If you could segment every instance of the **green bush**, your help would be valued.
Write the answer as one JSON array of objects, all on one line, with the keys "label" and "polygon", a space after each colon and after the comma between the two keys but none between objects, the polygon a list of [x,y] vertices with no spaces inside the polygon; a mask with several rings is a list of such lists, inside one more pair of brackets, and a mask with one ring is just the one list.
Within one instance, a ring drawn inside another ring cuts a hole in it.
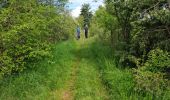
[{"label": "green bush", "polygon": [[156,49],[151,51],[150,52],[148,55],[148,59],[144,65],[145,66],[147,70],[149,70],[153,72],[165,72],[169,67],[170,69],[170,54],[169,56],[168,52],[164,52],[164,51],[160,49]]},{"label": "green bush", "polygon": [[[55,43],[62,40],[66,40],[72,35],[70,35],[73,31],[74,23],[73,19],[65,12],[60,13],[62,8],[62,7],[58,6],[50,5],[39,2],[36,1],[38,0],[24,0],[20,1],[16,0],[9,0],[5,2],[2,0],[0,3],[6,5],[0,7],[0,61],[0,74],[2,75],[21,72],[26,69],[28,68],[32,68],[34,67],[30,65],[40,61],[47,57],[51,56],[50,52],[51,48],[50,44]],[[63,3],[64,2],[62,0],[58,1]]]},{"label": "green bush", "polygon": [[167,94],[169,90],[168,89],[170,86],[169,81],[166,76],[167,76],[166,72],[170,65],[170,57],[168,53],[169,52],[164,52],[163,50],[159,49],[154,49],[156,50],[151,50],[148,54],[148,58],[146,62],[145,62],[143,66],[139,67],[139,68],[134,70],[135,90],[136,91],[140,94],[149,95],[154,99],[161,99],[165,98],[166,92]]},{"label": "green bush", "polygon": [[168,80],[167,81],[164,77],[164,74],[160,73],[154,73],[150,71],[146,71],[142,68],[134,71],[135,72],[134,76],[135,84],[135,90],[137,93],[142,95],[151,97],[153,99],[157,99],[159,100],[165,97],[165,95],[168,91],[167,92],[167,87],[169,87]]}]

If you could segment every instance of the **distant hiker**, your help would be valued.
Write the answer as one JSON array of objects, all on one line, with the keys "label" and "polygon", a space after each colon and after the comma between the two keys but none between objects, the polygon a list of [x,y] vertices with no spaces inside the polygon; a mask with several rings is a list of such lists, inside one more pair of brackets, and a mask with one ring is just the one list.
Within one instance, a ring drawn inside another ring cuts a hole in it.
[{"label": "distant hiker", "polygon": [[88,26],[86,24],[84,28],[85,34],[85,38],[88,38]]},{"label": "distant hiker", "polygon": [[80,26],[78,24],[76,31],[77,35],[76,33],[77,36],[77,39],[80,39]]}]

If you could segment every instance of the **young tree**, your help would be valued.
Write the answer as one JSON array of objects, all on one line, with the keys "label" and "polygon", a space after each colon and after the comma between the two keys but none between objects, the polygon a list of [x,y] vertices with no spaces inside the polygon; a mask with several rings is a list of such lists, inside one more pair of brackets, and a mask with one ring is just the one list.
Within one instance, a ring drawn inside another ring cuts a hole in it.
[{"label": "young tree", "polygon": [[90,4],[83,4],[81,10],[81,14],[79,15],[82,15],[84,19],[84,25],[86,25],[90,26],[90,21],[92,17],[92,12],[90,11],[91,9]]},{"label": "young tree", "polygon": [[118,25],[116,17],[112,16],[111,14],[107,12],[105,7],[100,6],[98,10],[96,11],[94,17],[93,15],[93,19],[95,19],[98,23],[100,26],[101,27],[103,27],[105,31],[105,33],[109,32],[109,35],[111,42],[112,45],[111,45],[113,48],[118,38],[118,32],[117,31],[118,27],[117,23]]},{"label": "young tree", "polygon": [[118,22],[118,26],[119,25],[121,29],[121,33],[123,41],[127,43],[127,44],[131,41],[129,40],[130,38],[131,25],[130,22],[131,24],[131,19],[133,10],[133,6],[131,6],[132,2],[131,4],[131,0],[105,0],[106,6],[107,11],[113,16],[117,18]]}]

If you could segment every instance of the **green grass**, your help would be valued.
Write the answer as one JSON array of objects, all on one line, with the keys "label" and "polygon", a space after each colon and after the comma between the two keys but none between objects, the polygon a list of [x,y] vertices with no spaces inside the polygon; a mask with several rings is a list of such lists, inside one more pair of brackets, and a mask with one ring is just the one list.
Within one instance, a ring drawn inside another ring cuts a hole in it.
[{"label": "green grass", "polygon": [[30,70],[20,74],[17,76],[14,75],[14,76],[7,78],[2,79],[4,80],[0,80],[0,100],[45,100],[54,99],[58,98],[56,89],[57,90],[59,90],[61,88],[65,87],[65,82],[70,78],[70,74],[71,66],[72,65],[75,58],[74,54],[71,52],[73,52],[75,48],[75,44],[73,41],[69,41],[60,44],[54,47],[53,54],[53,58],[49,61],[50,60],[46,60],[36,65],[37,67],[36,69]]},{"label": "green grass", "polygon": [[[130,69],[123,69],[115,64],[114,58],[112,55],[113,53],[109,46],[98,41],[94,37],[86,40],[82,39],[77,41],[71,41],[63,42],[54,46],[53,53],[52,51],[53,56],[49,61],[49,59],[37,64],[35,69],[28,70],[18,75],[14,75],[0,80],[0,100],[62,100],[63,93],[69,94],[67,95],[75,100],[152,100],[151,96],[143,96],[138,94],[134,92],[134,85],[132,73]],[[166,95],[168,96],[168,92]]]},{"label": "green grass", "polygon": [[102,80],[100,78],[100,74],[97,68],[96,64],[92,58],[93,58],[93,55],[90,48],[89,47],[90,43],[94,41],[89,40],[85,40],[83,41],[79,41],[83,43],[79,43],[79,50],[77,51],[79,59],[80,60],[77,72],[77,75],[75,85],[75,91],[74,89],[75,95],[75,100],[104,100],[108,99],[108,95],[105,87],[102,83]]},{"label": "green grass", "polygon": [[[134,81],[132,73],[132,69],[127,68],[127,69],[122,68],[121,66],[117,66],[114,59],[113,53],[109,46],[105,44],[103,44],[99,41],[94,41],[96,42],[92,42],[89,46],[89,49],[87,53],[91,55],[92,55],[90,60],[94,62],[100,74],[100,79],[102,79],[103,85],[105,85],[107,93],[109,94],[109,100],[153,100],[154,97],[148,93],[145,94],[147,95],[140,94],[135,92]],[[160,100],[170,100],[169,96],[167,94],[170,92],[168,91],[164,91],[165,94],[163,99]],[[88,57],[87,54],[86,57]]]},{"label": "green grass", "polygon": [[[133,81],[131,72],[128,70],[121,69],[117,68],[113,61],[111,61],[105,58],[104,60],[103,58],[103,61],[99,61],[100,65],[102,63],[104,64],[102,65],[106,67],[100,67],[100,71],[101,71],[104,84],[106,85],[110,94],[110,98],[117,100],[117,99],[122,100],[126,100],[130,99],[130,100],[135,98],[137,97],[132,97],[133,87]],[[102,62],[104,61],[104,63]]]},{"label": "green grass", "polygon": [[[77,91],[79,92],[77,93],[84,93],[85,94],[80,94],[76,97],[81,98],[82,96],[83,98],[86,93],[88,98],[88,95],[93,94],[94,94],[96,98],[93,98],[89,99],[90,97],[86,100],[107,100],[105,99],[114,100],[127,100],[130,98],[135,98],[137,97],[132,97],[132,94],[131,94],[133,87],[132,73],[129,70],[125,69],[119,69],[116,65],[114,61],[114,59],[112,55],[112,51],[108,45],[103,44],[98,41],[90,40],[91,41],[87,41],[88,47],[86,44],[80,51],[80,56],[82,59],[82,64],[80,67],[80,71],[82,72],[79,72],[77,86],[79,86]],[[105,95],[98,94],[101,96],[97,96],[97,95],[93,93],[97,90],[95,89],[99,89],[96,91],[101,91],[99,92]],[[95,82],[99,79],[100,82]],[[94,88],[89,88],[89,87],[93,87]],[[79,99],[77,100],[81,100],[83,99]],[[99,88],[102,87],[102,89]]]},{"label": "green grass", "polygon": [[104,86],[101,81],[99,72],[95,69],[95,65],[92,63],[84,59],[82,59],[79,68],[77,75],[77,78],[75,86],[76,86],[75,93],[75,100],[106,100],[107,97],[108,99],[107,93]]},{"label": "green grass", "polygon": [[127,100],[131,99],[136,100],[138,96],[139,95],[134,94],[133,91],[133,87],[134,87],[132,74],[130,70],[128,69],[122,69],[117,66],[116,65],[112,54],[113,54],[112,50],[111,50],[109,45],[103,44],[93,38],[92,39],[84,40],[85,41],[80,41],[79,45],[80,45],[79,49],[77,52],[80,59],[80,63],[79,68],[77,75],[76,85],[75,94],[75,99],[78,100]]}]

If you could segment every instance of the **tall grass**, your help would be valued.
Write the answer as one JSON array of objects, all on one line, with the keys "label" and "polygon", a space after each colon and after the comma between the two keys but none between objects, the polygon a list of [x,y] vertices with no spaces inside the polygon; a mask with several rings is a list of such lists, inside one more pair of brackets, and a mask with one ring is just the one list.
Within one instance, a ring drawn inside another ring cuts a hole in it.
[{"label": "tall grass", "polygon": [[104,45],[106,44],[101,43],[98,41],[99,42],[95,42],[90,45],[91,53],[92,55],[93,53],[93,63],[94,61],[96,65],[96,69],[100,72],[100,78],[101,78],[103,83],[107,88],[107,90],[109,94],[109,99],[114,100],[112,99],[119,100],[125,100],[129,99],[130,95],[131,95],[131,91],[133,88],[133,82],[132,75],[130,71],[126,69],[121,69],[117,66],[116,65],[114,60],[113,53],[109,45]]},{"label": "tall grass", "polygon": [[[106,90],[108,91],[109,95],[109,99],[112,100],[153,100],[153,96],[148,93],[145,94],[145,95],[138,93],[135,92],[135,84],[132,72],[132,69],[128,68],[124,68],[120,66],[117,65],[114,57],[113,54],[112,50],[110,46],[103,43],[99,41],[96,41],[91,44],[89,48],[91,52],[92,55],[93,53],[93,62],[95,62],[98,70],[100,71],[101,76],[100,78],[102,79],[103,83],[107,88]],[[161,100],[168,100],[170,99],[168,95],[169,91],[164,91],[165,93],[165,95],[163,99]]]},{"label": "tall grass", "polygon": [[108,98],[107,91],[106,93],[105,87],[102,83],[102,80],[100,78],[100,74],[98,70],[97,71],[96,67],[97,69],[96,64],[94,61],[92,52],[90,48],[89,47],[90,45],[93,41],[93,39],[87,39],[89,40],[84,40],[78,41],[79,43],[79,48],[77,52],[78,53],[77,56],[79,59],[79,63],[76,77],[75,88],[74,93],[75,91],[75,100],[107,100]]},{"label": "tall grass", "polygon": [[18,75],[14,75],[11,77],[5,78],[2,80],[0,80],[0,100],[42,100],[57,99],[58,97],[57,93],[60,88],[63,88],[65,84],[65,81],[69,79],[70,75],[71,65],[72,65],[75,58],[73,52],[75,48],[75,43],[72,41],[67,41],[69,42],[65,42],[58,45],[54,45],[53,52],[52,50],[53,57],[49,60],[46,59],[42,62],[36,65],[36,69],[30,70],[27,71]]},{"label": "tall grass", "polygon": [[115,63],[114,58],[112,55],[113,53],[109,45],[106,45],[97,41],[93,39],[86,40],[81,44],[81,48],[78,53],[79,53],[79,57],[81,58],[81,64],[79,65],[79,69],[77,77],[75,96],[76,96],[76,100],[108,100],[106,99],[113,100],[127,100],[130,98],[136,98],[136,96],[132,97],[133,88],[134,84],[133,83],[133,79],[132,74],[129,69],[120,69]]},{"label": "tall grass", "polygon": [[[52,57],[50,60],[46,59],[42,62],[36,65],[35,69],[31,70],[27,70],[26,72],[11,76],[3,79],[4,80],[0,80],[0,100],[60,100],[61,98],[62,90],[68,90],[69,87],[67,86],[70,79],[73,79],[73,83],[71,88],[71,92],[74,92],[72,96],[76,100],[151,100],[153,99],[151,95],[145,95],[139,94],[134,92],[134,82],[132,73],[130,69],[123,69],[115,64],[115,62],[112,50],[109,45],[104,44],[99,41],[95,40],[95,38],[91,38],[87,40],[70,41],[64,42],[53,46]],[[168,100],[169,94],[167,91],[166,98],[163,98],[163,100]],[[73,77],[72,72],[74,67],[76,72]]]}]

